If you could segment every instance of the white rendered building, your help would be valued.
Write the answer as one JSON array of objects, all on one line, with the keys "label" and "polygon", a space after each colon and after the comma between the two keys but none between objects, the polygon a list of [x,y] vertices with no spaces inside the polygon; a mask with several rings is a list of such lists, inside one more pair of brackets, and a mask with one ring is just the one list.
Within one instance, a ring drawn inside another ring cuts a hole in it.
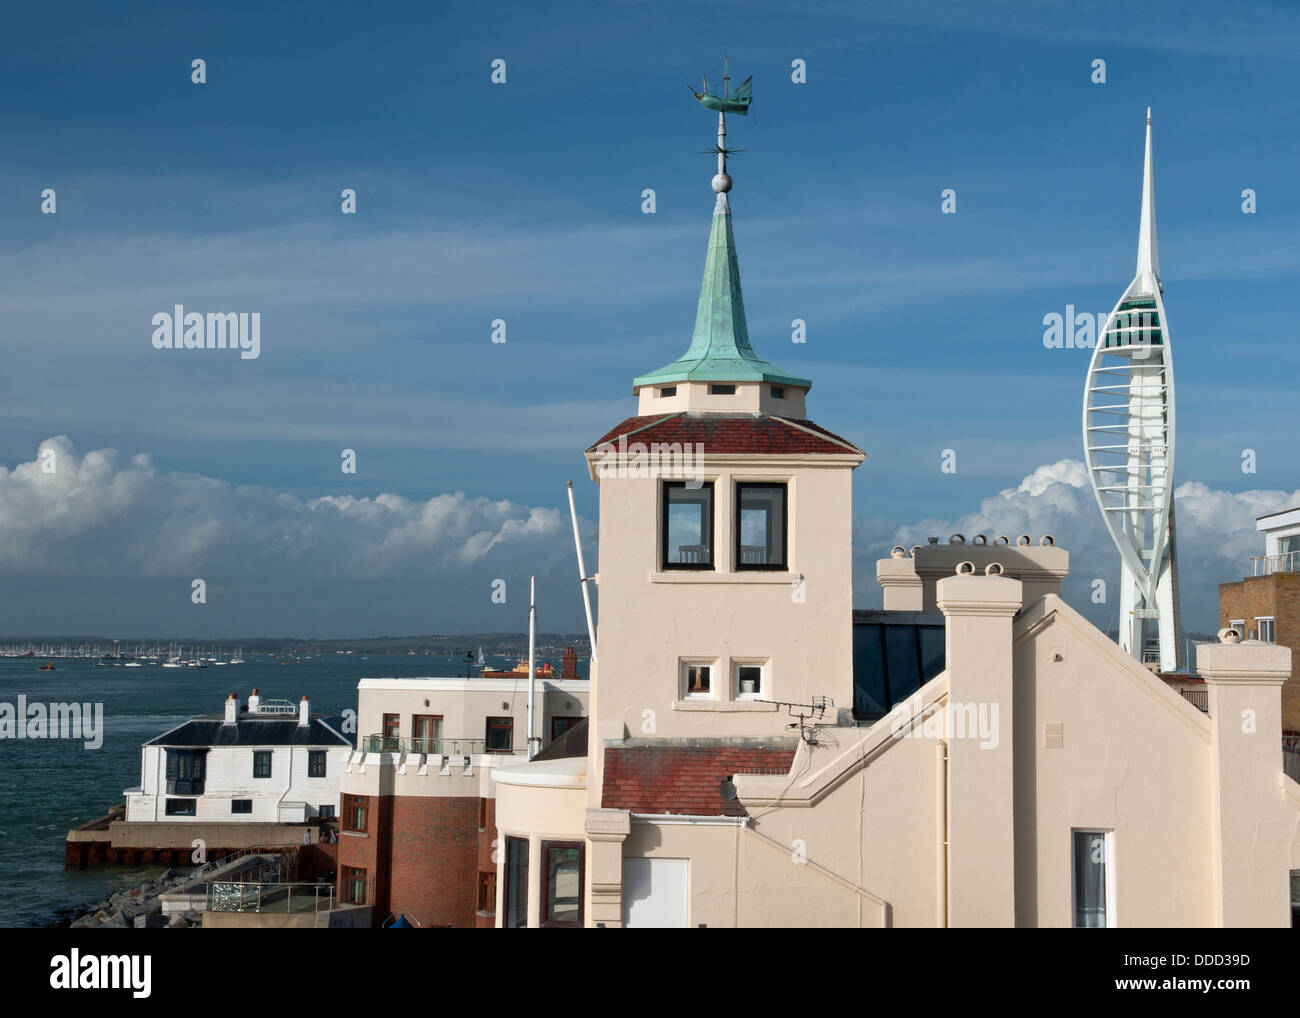
[{"label": "white rendered building", "polygon": [[296,707],[288,701],[262,701],[255,689],[244,712],[235,693],[229,694],[223,714],[196,718],[143,744],[140,787],[126,790],[126,822],[265,823],[298,823],[337,815],[341,772],[353,742],[343,731],[342,718],[311,717],[308,698],[304,696]]}]

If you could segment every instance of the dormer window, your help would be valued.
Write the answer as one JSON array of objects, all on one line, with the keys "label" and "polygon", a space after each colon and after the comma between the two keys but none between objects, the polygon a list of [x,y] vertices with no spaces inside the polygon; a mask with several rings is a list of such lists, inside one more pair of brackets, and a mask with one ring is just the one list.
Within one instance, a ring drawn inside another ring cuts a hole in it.
[{"label": "dormer window", "polygon": [[713,484],[709,482],[663,482],[661,563],[664,570],[681,569],[705,570],[714,568],[713,540]]},{"label": "dormer window", "polygon": [[737,387],[733,384],[710,384],[709,389],[710,395],[735,395]]},{"label": "dormer window", "polygon": [[738,570],[777,570],[787,568],[786,530],[787,488],[785,484],[751,484],[741,483],[736,485],[736,519],[735,523],[736,547],[735,563]]},{"label": "dormer window", "polygon": [[663,398],[675,396],[677,392],[677,386],[667,386],[659,389],[659,397]]}]

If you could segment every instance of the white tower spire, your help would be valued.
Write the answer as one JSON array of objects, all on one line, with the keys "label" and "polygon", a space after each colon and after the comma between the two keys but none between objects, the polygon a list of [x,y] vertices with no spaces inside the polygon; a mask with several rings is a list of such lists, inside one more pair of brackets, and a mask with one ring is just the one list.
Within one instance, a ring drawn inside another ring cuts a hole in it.
[{"label": "white tower spire", "polygon": [[1174,671],[1182,664],[1174,538],[1173,480],[1175,403],[1171,352],[1159,270],[1155,220],[1151,120],[1148,108],[1141,212],[1136,274],[1102,329],[1088,372],[1083,409],[1084,449],[1090,480],[1108,529],[1121,555],[1120,616],[1119,643],[1139,660],[1149,661],[1147,642],[1156,643],[1161,671]]},{"label": "white tower spire", "polygon": [[1160,280],[1154,198],[1151,110],[1148,106],[1147,113],[1142,197],[1136,272],[1139,277],[1149,277],[1155,283],[1151,292],[1163,289]]}]

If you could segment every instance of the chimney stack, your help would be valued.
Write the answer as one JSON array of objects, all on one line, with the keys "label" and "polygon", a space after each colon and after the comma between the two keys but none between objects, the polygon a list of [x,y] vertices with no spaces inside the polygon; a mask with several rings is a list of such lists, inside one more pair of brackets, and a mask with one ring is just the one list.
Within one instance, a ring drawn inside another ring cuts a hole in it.
[{"label": "chimney stack", "polygon": [[248,712],[255,713],[259,710],[260,701],[259,690],[255,687],[251,692],[247,702]]},{"label": "chimney stack", "polygon": [[575,680],[578,678],[577,667],[577,657],[575,647],[571,646],[565,648],[562,660],[562,665],[561,680]]},{"label": "chimney stack", "polygon": [[298,723],[299,727],[306,727],[310,724],[309,701],[307,696],[303,694],[299,706],[299,716]]},{"label": "chimney stack", "polygon": [[224,716],[223,725],[229,726],[237,724],[239,710],[239,701],[236,693],[232,691],[229,694],[224,706]]}]

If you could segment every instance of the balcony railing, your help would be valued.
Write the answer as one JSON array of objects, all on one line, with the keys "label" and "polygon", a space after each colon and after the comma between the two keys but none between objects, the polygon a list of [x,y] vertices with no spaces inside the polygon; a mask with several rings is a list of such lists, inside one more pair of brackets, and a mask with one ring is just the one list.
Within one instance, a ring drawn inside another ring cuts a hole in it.
[{"label": "balcony railing", "polygon": [[1300,572],[1300,552],[1289,552],[1277,555],[1252,556],[1253,572],[1255,576],[1260,576],[1278,573]]},{"label": "balcony railing", "polygon": [[367,753],[393,753],[432,756],[471,756],[483,754],[486,750],[486,740],[427,738],[399,738],[380,735],[365,736],[362,742],[362,750]]},{"label": "balcony railing", "polygon": [[1208,690],[1204,688],[1193,689],[1183,688],[1178,690],[1182,696],[1201,711],[1208,713]]},{"label": "balcony railing", "polygon": [[208,885],[207,909],[217,912],[250,912],[288,914],[326,911],[334,907],[335,889],[331,883],[299,883],[213,882]]}]

